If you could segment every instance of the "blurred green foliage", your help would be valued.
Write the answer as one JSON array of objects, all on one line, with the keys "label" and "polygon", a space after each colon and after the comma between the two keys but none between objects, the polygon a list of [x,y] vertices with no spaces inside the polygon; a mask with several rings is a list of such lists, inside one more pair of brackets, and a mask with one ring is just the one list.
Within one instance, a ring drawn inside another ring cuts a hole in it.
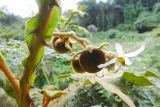
[{"label": "blurred green foliage", "polygon": [[23,35],[23,31],[21,26],[19,25],[12,25],[10,26],[2,26],[0,29],[0,37],[1,37],[0,41],[4,40],[9,41],[10,39],[23,40],[24,39]]},{"label": "blurred green foliage", "polygon": [[130,41],[134,42],[135,41],[137,42],[142,41],[147,37],[147,33],[141,33],[141,34],[136,32],[130,31],[126,32],[128,31],[122,31],[115,29],[111,29],[107,31],[102,32],[104,31],[94,33],[93,32],[91,37],[87,37],[88,39],[92,41],[92,42],[97,44],[99,43],[108,41],[109,42],[119,41],[124,42],[122,41],[127,41],[131,42]]},{"label": "blurred green foliage", "polygon": [[115,106],[113,107],[118,107],[122,106],[123,107],[127,107],[127,105],[117,96],[109,92],[108,92],[102,87],[97,83],[96,84],[90,85],[85,86],[84,88],[80,89],[77,95],[77,106],[75,107],[88,107],[96,105],[100,105],[102,107],[107,107],[107,106],[111,107]]},{"label": "blurred green foliage", "polygon": [[134,26],[135,30],[136,30],[141,33],[148,31],[150,31],[157,27],[160,23],[160,10],[159,9],[160,3],[156,3],[158,4],[155,4],[153,10],[151,12],[147,11],[144,11],[140,13],[138,17],[134,23]]},{"label": "blurred green foliage", "polygon": [[[73,82],[74,81],[70,78],[58,78],[62,75],[67,74],[71,74],[72,72],[72,70],[70,66],[70,62],[68,58],[63,57],[59,58],[55,58],[57,57],[54,55],[48,55],[43,61],[43,63],[38,68],[36,74],[37,76],[35,81],[35,85],[40,88],[42,88],[48,85],[53,85],[54,86],[53,89],[60,90],[62,90],[68,87],[69,83]],[[49,84],[48,83],[44,74],[44,72],[45,72],[49,81]]]},{"label": "blurred green foliage", "polygon": [[4,14],[0,15],[0,38],[1,36],[0,41],[7,40],[5,41],[9,41],[9,39],[24,40],[23,34],[24,30],[24,23],[26,19],[22,19],[20,16],[16,16],[12,14],[8,13],[6,13],[2,11],[3,13]]},{"label": "blurred green foliage", "polygon": [[[79,90],[77,94],[76,94],[74,98],[70,99],[68,103],[65,105],[68,107],[103,107],[128,107],[123,101],[123,100],[114,94],[111,93],[105,90],[102,86],[97,83],[95,84],[89,84]],[[121,87],[123,92],[128,95],[129,95],[136,105],[138,107],[152,107],[160,103],[156,102],[158,103],[155,102],[157,96],[154,94],[155,95],[153,98],[153,95],[151,91],[152,87],[151,89],[147,89],[142,87],[136,86],[132,84],[121,80],[117,80],[116,82],[117,86]]]},{"label": "blurred green foliage", "polygon": [[[103,31],[117,27],[121,30],[134,30],[134,28],[140,32],[139,29],[142,29],[143,31],[143,26],[142,24],[147,27],[145,31],[142,32],[149,31],[151,30],[147,28],[152,28],[154,27],[155,28],[159,22],[159,0],[113,0],[112,2],[112,0],[105,2],[101,2],[97,3],[96,0],[83,0],[79,2],[79,6],[84,5],[85,5],[89,8],[85,9],[88,14],[84,19],[78,20],[80,25],[86,27],[92,24],[93,24],[98,27],[99,31]],[[135,24],[135,28],[133,25],[133,24]],[[146,13],[147,11],[147,15]]]}]

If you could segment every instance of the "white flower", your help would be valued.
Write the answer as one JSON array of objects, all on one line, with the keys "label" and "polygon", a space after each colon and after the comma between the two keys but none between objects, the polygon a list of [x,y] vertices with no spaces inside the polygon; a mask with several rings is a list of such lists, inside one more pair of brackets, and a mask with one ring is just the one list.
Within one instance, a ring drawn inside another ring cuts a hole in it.
[{"label": "white flower", "polygon": [[98,65],[98,68],[104,68],[114,63],[116,64],[116,68],[114,69],[117,69],[121,66],[119,65],[124,65],[122,66],[127,65],[131,65],[131,60],[130,62],[129,57],[134,57],[138,55],[144,51],[145,47],[145,46],[143,43],[142,46],[140,48],[135,51],[130,53],[126,53],[124,52],[122,47],[119,43],[115,43],[115,45],[117,53],[117,57],[112,59],[112,60],[109,61],[104,64],[102,64]]}]

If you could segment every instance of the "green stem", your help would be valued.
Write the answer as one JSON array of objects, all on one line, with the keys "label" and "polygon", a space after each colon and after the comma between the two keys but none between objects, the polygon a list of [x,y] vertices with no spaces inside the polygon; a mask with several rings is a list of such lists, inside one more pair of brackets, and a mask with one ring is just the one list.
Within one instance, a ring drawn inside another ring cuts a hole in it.
[{"label": "green stem", "polygon": [[72,14],[71,14],[67,21],[65,23],[63,27],[60,31],[62,32],[66,30],[67,25],[69,24],[72,19],[74,15]]}]

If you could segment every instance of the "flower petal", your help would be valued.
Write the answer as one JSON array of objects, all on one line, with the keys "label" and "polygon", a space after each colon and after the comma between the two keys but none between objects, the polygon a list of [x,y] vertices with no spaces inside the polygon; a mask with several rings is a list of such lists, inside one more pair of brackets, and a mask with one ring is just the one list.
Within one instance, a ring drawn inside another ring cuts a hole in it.
[{"label": "flower petal", "polygon": [[133,52],[126,54],[125,53],[125,57],[134,57],[138,55],[143,52],[145,48],[145,44],[142,44],[142,46],[134,52]]},{"label": "flower petal", "polygon": [[96,67],[100,68],[103,68],[112,64],[116,62],[117,58],[115,58],[109,61],[104,64],[101,64]]},{"label": "flower petal", "polygon": [[61,41],[61,39],[57,39],[55,42],[55,46],[57,46]]},{"label": "flower petal", "polygon": [[115,43],[115,46],[117,51],[118,57],[122,57],[124,54],[122,46],[118,43]]},{"label": "flower petal", "polygon": [[124,57],[125,61],[125,65],[131,65],[132,63],[129,59],[128,57]]},{"label": "flower petal", "polygon": [[71,53],[72,50],[72,46],[71,48],[70,42],[65,42],[65,46]]},{"label": "flower petal", "polygon": [[75,39],[69,38],[69,41],[73,44],[78,42],[74,40]]},{"label": "flower petal", "polygon": [[115,66],[115,68],[113,72],[118,72],[119,68],[120,70],[121,65],[118,63],[116,63]]}]

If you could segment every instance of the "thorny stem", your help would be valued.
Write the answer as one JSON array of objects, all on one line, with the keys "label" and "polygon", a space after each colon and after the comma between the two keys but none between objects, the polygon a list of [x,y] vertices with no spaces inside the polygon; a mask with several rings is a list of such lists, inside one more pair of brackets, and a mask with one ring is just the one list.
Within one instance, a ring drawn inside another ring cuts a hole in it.
[{"label": "thorny stem", "polygon": [[56,0],[52,0],[54,1],[53,5],[50,5],[50,0],[45,0],[45,1],[40,11],[41,11],[40,16],[39,22],[39,26],[38,26],[36,31],[31,34],[35,33],[34,34],[29,36],[34,36],[34,40],[32,44],[32,50],[30,50],[30,53],[27,59],[27,62],[26,62],[24,71],[20,79],[20,86],[19,99],[19,103],[18,101],[19,107],[31,107],[32,105],[32,101],[29,95],[30,89],[32,84],[31,83],[32,77],[37,66],[36,64],[37,64],[36,60],[37,60],[39,53],[43,50],[44,46],[44,45],[41,40],[42,39],[44,39],[44,37],[47,31],[49,24],[50,21],[52,20],[53,12],[52,12],[54,7],[57,3],[57,1]]},{"label": "thorny stem", "polygon": [[91,44],[89,42],[87,39],[78,37],[75,32],[71,31],[72,32],[53,32],[53,36],[67,37],[71,38],[75,40],[80,43],[83,47],[86,47]]},{"label": "thorny stem", "polygon": [[31,99],[29,95],[29,90],[30,92],[31,85],[30,81],[34,72],[35,68],[36,61],[35,58],[36,58],[39,51],[41,50],[42,46],[40,45],[41,43],[37,41],[37,47],[35,49],[30,55],[27,60],[27,62],[25,68],[25,69],[22,76],[20,80],[20,87],[21,85],[20,90],[19,96],[20,100],[19,103],[19,107],[31,107],[32,100]]},{"label": "thorny stem", "polygon": [[10,68],[8,66],[6,62],[1,53],[0,54],[0,69],[4,74],[7,79],[8,79],[11,84],[13,88],[16,93],[17,97],[18,96],[19,88],[19,81],[16,77],[12,72]]}]

